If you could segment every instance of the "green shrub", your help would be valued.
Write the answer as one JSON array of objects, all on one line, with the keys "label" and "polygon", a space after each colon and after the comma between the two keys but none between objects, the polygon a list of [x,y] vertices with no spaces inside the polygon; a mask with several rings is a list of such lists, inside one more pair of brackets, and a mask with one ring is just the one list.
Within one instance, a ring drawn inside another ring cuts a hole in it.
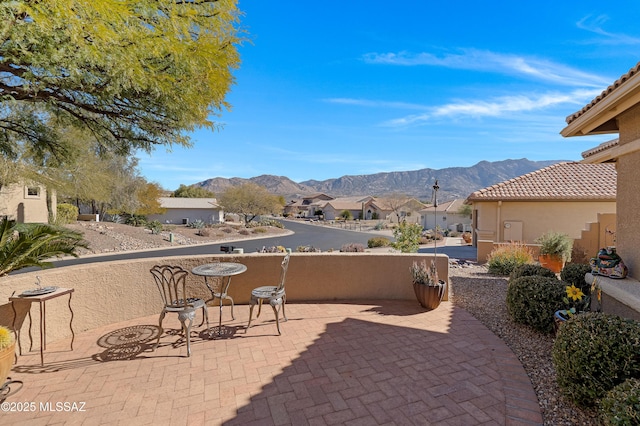
[{"label": "green shrub", "polygon": [[385,237],[373,237],[368,240],[367,245],[369,248],[382,247],[386,247],[390,246],[391,243],[389,239]]},{"label": "green shrub", "polygon": [[258,234],[262,233],[266,233],[267,231],[268,230],[263,227],[259,227],[252,229],[251,233],[252,232]]},{"label": "green shrub", "polygon": [[585,274],[591,271],[590,266],[585,264],[577,264],[571,263],[565,265],[560,274],[561,280],[570,285],[574,285],[581,289],[584,294],[589,295],[591,285],[585,281]]},{"label": "green shrub", "polygon": [[566,321],[559,331],[553,346],[552,355],[560,390],[575,403],[582,406],[592,406],[609,391],[629,378],[640,378],[640,322],[621,318],[614,315],[599,313],[584,313]]},{"label": "green shrub", "polygon": [[502,245],[496,248],[490,253],[488,261],[488,272],[492,274],[501,275],[508,275],[518,266],[534,262],[533,256],[531,250],[525,245],[518,243],[512,243],[507,245]]},{"label": "green shrub", "polygon": [[509,280],[513,280],[520,277],[525,276],[540,276],[557,279],[557,277],[555,273],[549,269],[537,264],[522,264],[524,265],[519,265],[514,268],[510,275]]},{"label": "green shrub", "polygon": [[76,222],[78,218],[79,212],[78,208],[76,206],[66,203],[62,203],[57,205],[57,214],[55,224],[60,225],[70,224]]},{"label": "green shrub", "polygon": [[599,404],[599,415],[604,425],[640,425],[640,379],[631,378],[616,386],[608,392]]},{"label": "green shrub", "polygon": [[393,231],[393,235],[396,241],[390,244],[393,248],[402,252],[403,253],[414,253],[418,251],[420,238],[422,233],[422,225],[415,223],[411,223],[401,222]]},{"label": "green shrub", "polygon": [[157,220],[156,220],[149,222],[146,224],[146,228],[151,230],[152,234],[156,234],[156,235],[161,233],[163,229],[163,226],[161,222]]},{"label": "green shrub", "polygon": [[147,222],[146,216],[142,215],[135,215],[135,214],[127,217],[125,221],[125,224],[137,227],[145,226]]},{"label": "green shrub", "polygon": [[554,312],[561,309],[565,306],[563,299],[566,295],[565,285],[559,279],[540,276],[524,276],[510,281],[507,291],[506,303],[508,311],[515,322],[527,325],[543,333],[551,333],[554,329]]}]

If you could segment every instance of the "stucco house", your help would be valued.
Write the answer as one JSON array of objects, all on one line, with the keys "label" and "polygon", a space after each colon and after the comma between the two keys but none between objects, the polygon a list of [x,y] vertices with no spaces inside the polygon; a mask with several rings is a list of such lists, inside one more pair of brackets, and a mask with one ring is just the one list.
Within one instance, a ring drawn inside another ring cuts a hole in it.
[{"label": "stucco house", "polygon": [[298,199],[292,200],[284,206],[284,215],[292,215],[298,217],[313,217],[316,210],[321,210],[321,206],[327,201],[335,198],[322,193],[317,193]]},{"label": "stucco house", "polygon": [[[49,223],[49,213],[47,205],[47,191],[44,186],[35,184],[29,185],[11,184],[13,185],[0,185],[0,216],[5,216],[20,223]],[[55,207],[57,204],[57,199],[54,191],[49,195],[51,199],[52,213],[54,219],[56,214]]]},{"label": "stucco house", "polygon": [[[613,163],[617,169],[616,228],[616,250],[629,268],[629,275],[635,281],[602,279],[603,294],[614,304],[618,305],[621,315],[640,319],[640,273],[640,192],[637,187],[640,182],[640,62],[639,62],[580,110],[568,116],[566,120],[567,126],[560,132],[564,137],[610,134],[618,133],[618,140],[595,149],[583,158],[585,163]],[[603,303],[603,309],[609,301],[605,299]]]},{"label": "stucco house", "polygon": [[424,208],[419,211],[423,228],[428,229],[435,229],[437,227],[444,230],[448,229],[452,231],[459,231],[461,232],[470,231],[471,226],[471,215],[458,213],[465,203],[465,199],[456,199],[446,202],[440,203],[434,208],[433,206]]},{"label": "stucco house", "polygon": [[162,208],[167,210],[162,214],[147,215],[149,221],[157,220],[162,223],[171,224],[187,224],[196,220],[200,220],[206,223],[219,223],[224,222],[224,212],[222,207],[218,205],[216,198],[191,198],[169,197],[160,197],[158,200]]},{"label": "stucco house", "polygon": [[477,245],[478,241],[508,242],[515,241],[534,243],[535,239],[549,231],[566,233],[573,238],[580,238],[583,229],[590,223],[598,221],[598,214],[616,213],[616,167],[612,164],[586,164],[574,162],[556,164],[474,192],[466,199],[472,206],[473,244]]},{"label": "stucco house", "polygon": [[373,199],[373,197],[366,196],[368,197],[344,197],[332,199],[318,204],[316,208],[322,210],[325,220],[334,220],[341,217],[342,212],[346,210],[349,211],[354,219],[363,219],[363,212],[365,205]]}]

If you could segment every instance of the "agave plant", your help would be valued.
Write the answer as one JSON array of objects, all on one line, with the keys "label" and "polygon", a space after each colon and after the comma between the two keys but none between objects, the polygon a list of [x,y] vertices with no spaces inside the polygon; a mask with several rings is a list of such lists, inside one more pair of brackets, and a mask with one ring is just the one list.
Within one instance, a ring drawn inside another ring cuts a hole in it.
[{"label": "agave plant", "polygon": [[32,266],[47,268],[54,266],[48,259],[65,255],[77,257],[76,249],[80,247],[87,248],[87,242],[83,240],[82,234],[65,228],[44,224],[18,224],[14,221],[5,218],[0,221],[0,277],[13,271]]}]

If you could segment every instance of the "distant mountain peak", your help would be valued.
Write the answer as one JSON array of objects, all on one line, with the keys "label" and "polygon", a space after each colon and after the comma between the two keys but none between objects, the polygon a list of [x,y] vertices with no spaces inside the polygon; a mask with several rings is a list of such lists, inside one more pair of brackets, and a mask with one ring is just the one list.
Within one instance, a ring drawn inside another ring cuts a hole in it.
[{"label": "distant mountain peak", "polygon": [[412,171],[384,172],[367,175],[349,175],[321,181],[309,180],[297,183],[285,176],[263,175],[250,178],[213,178],[194,184],[213,192],[218,196],[228,187],[250,182],[266,187],[271,193],[283,196],[287,199],[297,198],[317,193],[323,193],[335,197],[344,197],[366,195],[384,196],[393,193],[402,193],[419,199],[430,200],[433,184],[437,178],[440,187],[439,198],[443,200],[458,198],[465,198],[475,191],[566,160],[532,161],[524,159],[510,159],[493,162],[483,160],[470,167],[454,167],[439,169],[428,168]]}]

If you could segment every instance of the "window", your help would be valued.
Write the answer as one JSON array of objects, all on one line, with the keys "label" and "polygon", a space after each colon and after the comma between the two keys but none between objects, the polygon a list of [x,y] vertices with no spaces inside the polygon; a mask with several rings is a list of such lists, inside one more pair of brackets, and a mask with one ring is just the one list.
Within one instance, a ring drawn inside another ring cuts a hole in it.
[{"label": "window", "polygon": [[27,187],[26,190],[26,194],[25,198],[39,198],[40,196],[40,188],[38,187]]}]

